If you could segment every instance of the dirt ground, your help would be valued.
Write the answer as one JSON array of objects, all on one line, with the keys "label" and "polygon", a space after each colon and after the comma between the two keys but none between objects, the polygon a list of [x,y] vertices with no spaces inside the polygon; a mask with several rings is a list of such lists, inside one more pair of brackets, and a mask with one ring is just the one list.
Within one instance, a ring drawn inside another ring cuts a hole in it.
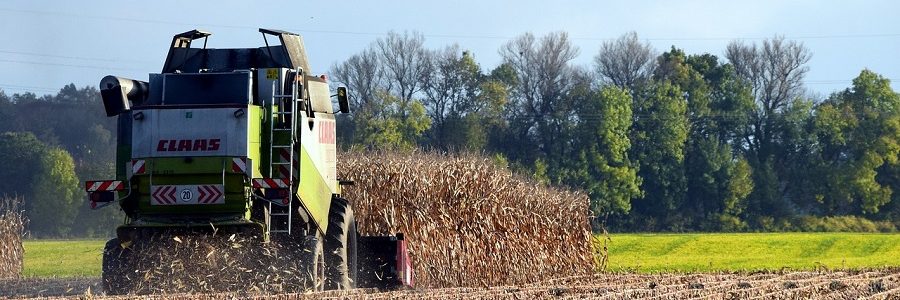
[{"label": "dirt ground", "polygon": [[41,279],[8,280],[0,281],[0,298],[125,299],[129,298],[150,299],[410,299],[900,299],[900,269],[889,270],[751,273],[739,274],[665,274],[655,275],[633,274],[601,274],[557,279],[525,285],[481,288],[456,288],[418,289],[386,292],[370,290],[335,291],[318,293],[266,295],[240,294],[180,294],[104,297],[97,278]]}]

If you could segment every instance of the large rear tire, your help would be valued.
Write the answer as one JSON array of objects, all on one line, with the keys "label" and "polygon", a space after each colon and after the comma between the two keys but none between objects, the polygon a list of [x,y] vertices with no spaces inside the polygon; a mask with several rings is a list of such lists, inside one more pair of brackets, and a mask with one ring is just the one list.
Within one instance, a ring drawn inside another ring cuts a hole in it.
[{"label": "large rear tire", "polygon": [[118,238],[113,238],[106,243],[104,248],[102,260],[102,269],[101,282],[105,292],[108,295],[123,295],[129,293],[132,288],[131,279],[128,270],[131,249],[122,247],[121,243]]},{"label": "large rear tire", "polygon": [[333,198],[329,215],[329,222],[325,240],[325,264],[326,290],[345,290],[354,288],[356,286],[357,274],[357,231],[354,213],[348,201],[342,198]]}]

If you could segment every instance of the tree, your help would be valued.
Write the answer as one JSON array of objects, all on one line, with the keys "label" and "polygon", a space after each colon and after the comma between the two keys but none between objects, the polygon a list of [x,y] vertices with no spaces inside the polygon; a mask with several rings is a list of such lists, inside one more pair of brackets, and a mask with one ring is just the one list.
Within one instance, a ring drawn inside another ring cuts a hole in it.
[{"label": "tree", "polygon": [[642,190],[644,197],[633,202],[637,218],[647,218],[651,220],[645,224],[650,228],[663,229],[661,228],[677,229],[669,226],[684,220],[672,212],[683,203],[685,188],[684,159],[685,147],[689,131],[689,124],[686,116],[687,102],[681,89],[669,83],[656,83],[643,92],[635,108],[636,120],[632,134],[634,141],[632,152],[639,166],[638,174],[642,179]]},{"label": "tree", "polygon": [[430,127],[431,121],[426,115],[424,106],[419,102],[412,102],[406,107],[400,105],[400,100],[396,97],[385,92],[376,94],[381,101],[373,102],[372,113],[364,115],[357,113],[356,120],[358,128],[354,143],[360,145],[376,148],[409,150],[415,147],[419,136]]},{"label": "tree", "polygon": [[591,209],[594,214],[609,213],[621,215],[628,214],[631,209],[631,200],[641,196],[640,186],[641,182],[635,167],[629,158],[628,151],[631,146],[629,134],[632,124],[631,96],[624,90],[616,87],[609,86],[601,88],[598,92],[590,92],[588,97],[578,109],[577,148],[577,159],[573,160],[574,164],[571,168],[571,178],[566,178],[569,184],[585,189],[591,197]]},{"label": "tree", "polygon": [[9,96],[6,95],[2,89],[0,89],[0,132],[6,132],[11,130],[14,119],[14,107]]},{"label": "tree", "polygon": [[801,43],[793,41],[786,41],[782,36],[764,40],[762,46],[748,45],[735,40],[727,45],[726,56],[734,67],[737,75],[750,83],[756,102],[756,108],[753,113],[751,127],[745,139],[749,152],[755,155],[755,160],[759,162],[767,161],[773,153],[774,141],[773,137],[775,122],[778,114],[794,100],[801,96],[803,79],[808,71],[806,64],[811,58],[809,50]]},{"label": "tree", "polygon": [[432,121],[430,136],[431,145],[443,149],[465,145],[468,128],[466,120],[466,116],[477,111],[480,105],[477,98],[481,73],[479,66],[468,52],[463,53],[456,44],[439,51],[432,53],[430,65],[434,67],[424,86],[424,95],[423,102]]},{"label": "tree", "polygon": [[371,46],[367,49],[352,56],[346,61],[332,66],[331,72],[333,79],[347,87],[349,104],[353,113],[349,117],[343,114],[337,116],[338,120],[337,136],[343,144],[352,143],[357,128],[355,115],[369,115],[373,114],[372,110],[378,100],[375,96],[383,80],[383,71],[376,52]]},{"label": "tree", "polygon": [[371,46],[369,48],[357,54],[355,54],[345,61],[341,63],[333,65],[331,71],[332,77],[335,81],[343,84],[348,88],[349,100],[354,109],[365,109],[368,104],[372,102],[376,92],[382,83],[384,74],[379,56]]},{"label": "tree", "polygon": [[424,44],[424,37],[418,33],[403,33],[389,32],[387,36],[377,40],[361,53],[353,56],[346,62],[332,66],[332,72],[337,82],[347,85],[350,91],[351,102],[355,107],[355,111],[349,121],[349,126],[341,125],[339,136],[353,144],[360,144],[377,147],[406,148],[414,147],[421,139],[421,134],[428,129],[431,123],[425,116],[425,109],[422,103],[415,98],[421,91],[430,73],[431,67]]},{"label": "tree", "polygon": [[820,197],[827,207],[827,212],[839,214],[854,213],[877,213],[881,207],[891,202],[893,191],[892,186],[883,183],[895,181],[878,174],[895,174],[898,163],[898,155],[900,148],[900,96],[891,89],[889,80],[869,70],[863,70],[858,77],[854,79],[852,88],[834,94],[819,107],[815,122],[816,131],[822,144],[822,156],[825,161],[825,178],[824,192]]},{"label": "tree", "polygon": [[4,162],[2,168],[0,168],[0,196],[26,196],[25,210],[29,208],[32,189],[33,177],[37,173],[41,155],[47,151],[46,145],[42,143],[31,133],[18,133],[9,132],[0,134],[0,161]]},{"label": "tree", "polygon": [[39,168],[34,178],[30,200],[25,200],[32,203],[26,209],[26,214],[29,220],[28,228],[35,236],[65,236],[69,233],[77,215],[79,206],[84,204],[83,194],[79,188],[80,184],[75,172],[72,157],[64,150],[56,148],[48,150],[41,155]]},{"label": "tree", "polygon": [[686,56],[684,52],[674,47],[670,51],[662,54],[658,59],[658,67],[654,74],[654,80],[668,82],[678,87],[684,93],[687,103],[687,113],[690,131],[685,146],[684,172],[686,180],[685,199],[677,209],[682,216],[679,220],[689,227],[713,230],[740,230],[747,226],[740,218],[747,197],[752,189],[752,183],[747,183],[750,179],[749,165],[745,171],[746,160],[735,156],[729,144],[733,137],[729,125],[739,123],[748,117],[752,107],[752,98],[747,94],[741,94],[740,86],[731,85],[734,77],[730,65],[719,65],[717,57],[708,54]]},{"label": "tree", "polygon": [[788,157],[776,155],[777,149],[787,145],[781,145],[782,126],[793,126],[798,124],[784,118],[787,109],[804,107],[804,103],[794,103],[802,100],[803,80],[808,70],[806,63],[812,58],[809,50],[801,43],[785,40],[782,36],[764,40],[761,46],[734,41],[727,45],[726,56],[734,68],[737,75],[750,84],[755,100],[755,106],[751,115],[749,125],[742,134],[742,149],[754,171],[754,190],[750,197],[749,214],[758,216],[767,215],[777,218],[787,217],[790,213],[790,206],[785,198],[787,184],[781,179],[788,170],[784,167],[788,162]]},{"label": "tree", "polygon": [[652,74],[655,66],[654,61],[655,54],[652,46],[648,43],[641,44],[636,33],[632,31],[621,36],[614,41],[609,41],[602,44],[598,54],[594,58],[595,71],[606,82],[622,88],[634,91],[637,85],[646,82]]},{"label": "tree", "polygon": [[24,210],[29,221],[26,229],[38,236],[63,236],[69,232],[79,205],[83,199],[72,158],[64,149],[48,147],[30,133],[2,133],[0,137],[0,160],[4,161],[4,167],[0,169],[0,191],[9,196],[17,195],[25,197]]},{"label": "tree", "polygon": [[426,77],[430,75],[430,63],[427,51],[424,47],[424,37],[421,33],[413,32],[405,32],[401,34],[391,31],[383,38],[378,39],[373,46],[379,57],[386,80],[385,84],[381,88],[395,96],[401,109],[401,115],[406,116],[405,107],[410,105],[413,100],[413,96],[423,88]]},{"label": "tree", "polygon": [[523,150],[528,152],[512,152],[511,159],[530,163],[542,159],[547,162],[550,173],[556,173],[561,166],[560,161],[564,154],[574,122],[573,113],[574,105],[573,98],[569,94],[576,86],[588,84],[587,76],[570,65],[570,61],[578,55],[579,51],[570,41],[566,32],[555,32],[538,39],[534,35],[527,33],[514,39],[503,46],[499,51],[504,61],[514,72],[517,83],[512,90],[507,119],[511,127],[513,138],[519,142],[534,145],[533,150]]}]

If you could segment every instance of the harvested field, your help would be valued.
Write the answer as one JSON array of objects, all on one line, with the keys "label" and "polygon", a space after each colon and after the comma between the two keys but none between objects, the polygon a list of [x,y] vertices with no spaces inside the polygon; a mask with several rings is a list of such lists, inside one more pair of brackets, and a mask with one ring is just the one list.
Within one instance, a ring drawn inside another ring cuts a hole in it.
[{"label": "harvested field", "polygon": [[24,215],[20,208],[21,198],[0,198],[0,279],[18,278],[21,274],[23,265],[24,251],[22,240],[22,236],[24,232]]},{"label": "harvested field", "polygon": [[[824,272],[783,272],[744,274],[691,274],[677,275],[603,274],[580,276],[549,280],[536,283],[485,288],[450,288],[381,292],[370,290],[335,291],[318,293],[267,295],[241,294],[170,294],[139,297],[140,299],[231,299],[236,298],[273,299],[578,299],[582,298],[603,299],[860,299],[900,299],[900,269]],[[0,296],[38,297],[43,296],[76,299],[93,294],[95,299],[126,299],[138,297],[103,297],[97,291],[98,279],[66,279],[10,280],[0,281]]]},{"label": "harvested field", "polygon": [[588,217],[588,198],[584,194],[546,186],[513,174],[484,157],[473,155],[444,155],[420,152],[405,154],[378,152],[351,152],[339,154],[338,178],[354,180],[355,185],[344,187],[344,196],[353,203],[361,234],[377,235],[403,232],[407,238],[416,273],[416,285],[427,288],[450,287],[481,287],[534,282],[561,276],[587,275],[593,272],[593,258],[590,244],[591,236]]},{"label": "harvested field", "polygon": [[130,247],[132,252],[127,256],[136,271],[114,276],[131,278],[132,285],[125,289],[135,294],[174,293],[200,293],[245,291],[262,294],[270,294],[290,292],[302,292],[307,290],[304,273],[306,263],[292,251],[277,243],[263,244],[259,238],[242,237],[236,234],[229,235],[202,233],[188,234],[160,234]]}]

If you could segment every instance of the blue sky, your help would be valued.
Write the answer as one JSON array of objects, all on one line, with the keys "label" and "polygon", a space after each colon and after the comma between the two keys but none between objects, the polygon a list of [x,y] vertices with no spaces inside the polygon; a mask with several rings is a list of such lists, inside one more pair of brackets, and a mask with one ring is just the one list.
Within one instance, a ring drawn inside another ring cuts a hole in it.
[{"label": "blue sky", "polygon": [[900,68],[900,1],[528,1],[238,1],[28,1],[10,0],[0,2],[0,86],[8,94],[29,91],[39,94],[54,93],[67,83],[96,86],[104,75],[110,74],[145,80],[149,72],[159,72],[173,34],[197,28],[213,32],[208,47],[259,47],[262,41],[256,27],[283,29],[301,34],[304,38],[314,73],[326,73],[330,66],[358,52],[388,31],[415,30],[425,34],[427,46],[434,49],[455,43],[472,52],[485,70],[500,64],[498,49],[511,38],[526,32],[542,35],[554,31],[567,31],[582,54],[573,63],[589,68],[601,42],[633,30],[660,51],[667,51],[673,44],[691,54],[710,53],[721,57],[728,41],[742,38],[752,43],[778,34],[802,42],[813,52],[806,87],[822,96],[845,87],[865,67],[892,79],[894,89],[899,91]]}]

